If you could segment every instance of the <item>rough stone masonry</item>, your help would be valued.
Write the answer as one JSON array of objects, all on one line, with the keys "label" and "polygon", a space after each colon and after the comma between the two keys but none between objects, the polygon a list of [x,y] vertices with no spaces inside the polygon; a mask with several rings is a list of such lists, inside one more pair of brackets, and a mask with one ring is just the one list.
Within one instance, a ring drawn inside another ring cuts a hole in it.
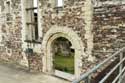
[{"label": "rough stone masonry", "polygon": [[[30,62],[30,67],[32,71],[51,72],[52,70],[51,43],[56,39],[60,37],[64,37],[68,39],[72,43],[73,47],[75,50],[75,75],[79,75],[83,72],[84,72],[108,57],[109,56],[116,51],[125,46],[125,14],[124,16],[125,8],[125,2],[123,1],[104,0],[99,0],[98,2],[94,0],[64,0],[64,4],[62,8],[60,8],[56,7],[56,0],[37,0],[39,1],[38,8],[38,23],[39,35],[38,42],[30,41],[25,41],[27,32],[26,19],[26,13],[25,9],[26,5],[29,5],[24,1],[26,0],[0,0],[0,59],[5,60],[11,62],[15,62],[28,67],[28,62]],[[33,52],[29,58],[25,52],[27,48],[32,48]],[[8,1],[10,4],[10,8],[11,12],[7,13],[7,5]]]}]

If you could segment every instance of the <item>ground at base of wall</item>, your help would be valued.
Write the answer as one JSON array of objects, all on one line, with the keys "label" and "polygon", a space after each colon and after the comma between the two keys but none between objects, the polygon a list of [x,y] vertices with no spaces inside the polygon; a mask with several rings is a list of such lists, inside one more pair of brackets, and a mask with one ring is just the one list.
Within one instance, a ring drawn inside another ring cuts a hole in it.
[{"label": "ground at base of wall", "polygon": [[9,63],[3,63],[3,60],[1,64],[0,62],[0,71],[1,69],[0,74],[0,83],[9,83],[7,82],[12,83],[57,83],[55,82],[60,83],[71,83],[66,81],[62,79],[61,79],[48,75],[46,75],[42,73],[38,73],[36,74],[27,72],[21,69],[20,68],[19,66],[15,67],[15,66]]},{"label": "ground at base of wall", "polygon": [[0,59],[0,65],[4,65],[11,68],[19,70],[23,70],[29,72],[29,68],[21,65],[18,63],[11,61],[7,61]]}]

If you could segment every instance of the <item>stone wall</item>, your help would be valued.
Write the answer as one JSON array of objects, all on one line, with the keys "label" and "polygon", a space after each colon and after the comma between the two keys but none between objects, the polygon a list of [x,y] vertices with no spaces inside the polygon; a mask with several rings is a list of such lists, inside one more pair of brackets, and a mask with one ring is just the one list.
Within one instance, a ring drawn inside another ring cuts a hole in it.
[{"label": "stone wall", "polygon": [[[92,18],[90,14],[92,13],[92,9],[91,11],[89,10],[93,8],[91,8],[89,3],[88,2],[90,1],[82,0],[64,0],[64,7],[60,9],[58,7],[57,9],[55,5],[52,5],[55,3],[50,0],[46,1],[43,1],[41,0],[41,8],[42,20],[41,18],[42,27],[43,37],[50,28],[56,25],[57,26],[60,28],[61,27],[67,27],[73,30],[81,39],[82,40],[85,47],[86,55],[88,51],[88,50],[92,50],[87,48],[89,48],[87,43],[90,38],[91,38],[91,37],[87,35],[91,33],[91,31],[92,30],[88,28],[92,27],[87,25],[90,25],[89,22],[91,23],[91,18]],[[90,43],[93,41],[89,40],[92,41],[88,43]],[[86,17],[88,16],[89,18]],[[90,37],[89,39],[87,38]],[[89,30],[90,32],[88,32]],[[44,5],[45,4],[47,5]],[[90,53],[91,55],[91,52]]]},{"label": "stone wall", "polygon": [[[30,71],[34,72],[38,71],[42,71],[42,61],[41,54],[39,53],[34,52],[32,55],[33,56],[27,56],[27,54],[25,52],[26,48],[23,48],[22,44],[23,45],[25,43],[25,45],[27,45],[24,41],[22,37],[24,31],[22,31],[22,22],[23,24],[22,15],[22,9],[21,0],[0,0],[0,5],[2,9],[0,15],[0,32],[1,30],[0,37],[0,59],[10,62],[12,62],[20,64],[24,66],[26,66],[30,68]],[[6,1],[10,1],[11,11],[10,13],[6,13],[6,5],[5,7]],[[37,49],[39,48],[37,47],[36,47]],[[36,46],[38,46],[37,44]],[[28,46],[24,46],[26,47]]]},{"label": "stone wall", "polygon": [[52,26],[57,25],[59,27],[65,26],[72,29],[80,36],[83,41],[85,41],[84,38],[85,31],[84,26],[85,26],[84,17],[84,8],[83,4],[84,6],[84,1],[78,2],[75,3],[74,1],[74,5],[73,3],[71,7],[71,5],[68,5],[68,1],[66,0],[67,2],[65,4],[64,9],[63,7],[61,11],[60,9],[57,13],[57,9],[53,7],[53,6],[52,2],[50,5],[49,1],[43,4],[47,4],[46,6],[48,7],[44,7],[42,8],[46,8],[41,11],[44,12],[42,16],[43,25],[42,23],[43,31],[43,38],[45,34]]},{"label": "stone wall", "polygon": [[10,9],[11,9],[10,13],[6,13],[6,9],[5,4],[6,4],[6,0],[1,0],[1,5],[0,5],[2,9],[0,15],[1,19],[0,17],[1,20],[0,25],[1,30],[1,34],[0,49],[1,47],[0,51],[1,55],[0,53],[0,58],[8,61],[14,61],[19,62],[21,60],[22,56],[21,52],[22,54],[21,43],[22,45],[21,40],[21,27],[22,29],[21,24],[22,24],[21,19],[21,7],[20,2],[21,4],[20,0],[10,0]]},{"label": "stone wall", "polygon": [[[86,48],[83,50],[83,55],[87,56],[83,58],[82,54],[81,53],[83,70],[86,70],[106,58],[115,51],[116,51],[124,46],[125,46],[125,36],[124,38],[125,32],[125,17],[124,13],[125,11],[125,7],[124,5],[114,4],[116,5],[111,4],[109,5],[103,4],[103,6],[99,5],[98,7],[93,7],[93,6],[90,0],[64,0],[64,7],[60,8],[56,8],[54,0],[38,0],[40,1],[39,6],[39,12],[41,20],[39,22],[40,26],[39,31],[42,34],[39,34],[41,41],[39,42],[43,42],[42,40],[46,34],[51,28],[55,26],[59,28],[67,27],[68,28],[72,31],[78,35],[78,39],[82,40],[83,48]],[[10,61],[20,62],[24,57],[25,56],[27,58],[25,53],[24,52],[27,47],[27,44],[22,36],[26,36],[23,33],[25,29],[22,30],[22,23],[23,25],[22,15],[21,4],[21,0],[10,0],[11,2],[11,12],[10,14],[6,14],[6,9],[5,2],[8,0],[0,0],[0,52],[0,58],[5,60]],[[40,56],[43,51],[41,50],[42,44],[36,45],[38,44],[30,43],[31,47],[36,50],[32,57],[29,57],[29,61],[31,62],[31,69],[41,71],[42,69],[42,56]],[[39,53],[36,52],[39,50]],[[68,35],[70,34],[69,32]],[[24,46],[21,45],[23,44]],[[24,47],[26,48],[21,48]]]},{"label": "stone wall", "polygon": [[97,62],[99,62],[110,56],[110,55],[121,48],[125,46],[125,14],[124,16],[125,9],[125,5],[117,4],[118,5],[114,4],[106,4],[104,5],[99,7],[95,7],[94,10],[93,25],[94,25],[93,28],[94,39],[93,43],[94,43],[93,55],[97,58]]},{"label": "stone wall", "polygon": [[42,60],[42,56],[41,55],[43,54],[37,53],[33,52],[35,53],[30,54],[26,54],[26,55],[28,59],[29,71],[32,72],[42,72],[42,66],[43,68]]},{"label": "stone wall", "polygon": [[[91,6],[89,11],[89,5],[86,0],[81,0],[79,1],[73,1],[75,2],[71,4],[71,2],[69,1],[65,1],[64,7],[60,10],[58,12],[56,7],[55,9],[53,5],[51,2],[52,1],[41,2],[41,6],[42,4],[46,4],[48,5],[43,5],[42,12],[42,19],[43,37],[49,29],[53,26],[58,26],[59,28],[65,26],[72,29],[75,33],[77,33],[80,38],[81,38],[85,48],[85,52],[88,57],[88,60],[85,60],[85,58],[83,58],[83,71],[86,70],[96,64],[100,62],[116,51],[124,46],[125,46],[125,37],[124,39],[125,31],[125,22],[124,18],[125,18],[124,14],[125,10],[125,6],[120,4],[116,0],[116,3],[108,2],[104,1],[100,2],[99,1],[100,5],[96,7],[91,8]],[[95,57],[95,60],[90,58],[94,57]],[[90,55],[92,50],[92,57]],[[105,3],[105,4],[102,3],[106,2]],[[92,24],[91,22],[92,20]],[[92,14],[94,15],[91,15]]]},{"label": "stone wall", "polygon": [[[45,1],[41,0],[41,4],[42,22],[42,26],[43,38],[44,38],[46,34],[51,28],[55,26],[59,28],[67,27],[68,28],[74,31],[82,41],[83,46],[81,47],[85,49],[83,51],[82,49],[82,54],[79,56],[83,58],[83,60],[80,58],[78,58],[79,62],[76,62],[77,66],[81,65],[80,66],[79,68],[83,67],[82,68],[82,70],[85,71],[90,68],[90,66],[94,64],[92,61],[94,60],[93,55],[92,57],[93,41],[93,35],[91,31],[92,31],[92,20],[93,10],[91,1],[87,0],[64,0],[64,6],[61,8],[57,8],[51,0]],[[73,36],[72,37],[75,39]],[[43,40],[42,42],[44,42]]]}]

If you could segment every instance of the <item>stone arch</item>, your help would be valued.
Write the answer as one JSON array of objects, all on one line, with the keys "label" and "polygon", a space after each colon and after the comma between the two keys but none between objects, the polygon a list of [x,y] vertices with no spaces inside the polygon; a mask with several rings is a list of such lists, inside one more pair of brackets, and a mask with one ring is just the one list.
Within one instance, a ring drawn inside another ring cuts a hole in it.
[{"label": "stone arch", "polygon": [[75,69],[74,67],[75,71],[75,77],[78,77],[79,76],[81,72],[82,60],[81,61],[82,57],[81,59],[82,55],[86,54],[84,52],[84,48],[83,43],[79,36],[71,29],[66,27],[61,27],[55,26],[51,28],[44,36],[42,46],[42,50],[44,54],[43,57],[43,72],[49,72],[47,73],[52,74],[53,69],[53,65],[52,61],[53,61],[51,50],[51,45],[54,40],[60,37],[63,37],[69,40],[72,44],[72,49],[73,47],[75,51],[75,55],[74,59],[75,57],[75,64],[74,62]]}]

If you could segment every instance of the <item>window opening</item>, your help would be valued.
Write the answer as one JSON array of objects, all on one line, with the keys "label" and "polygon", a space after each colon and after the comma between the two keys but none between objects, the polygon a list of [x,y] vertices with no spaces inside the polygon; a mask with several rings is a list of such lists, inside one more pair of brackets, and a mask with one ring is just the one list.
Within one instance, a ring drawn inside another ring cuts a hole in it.
[{"label": "window opening", "polygon": [[34,41],[38,40],[39,36],[38,35],[38,0],[29,0],[27,1],[26,14],[27,12],[26,19],[27,19],[26,22],[28,30],[28,32],[26,38],[26,39]]},{"label": "window opening", "polygon": [[6,4],[6,13],[10,13],[10,1],[7,1]]}]

